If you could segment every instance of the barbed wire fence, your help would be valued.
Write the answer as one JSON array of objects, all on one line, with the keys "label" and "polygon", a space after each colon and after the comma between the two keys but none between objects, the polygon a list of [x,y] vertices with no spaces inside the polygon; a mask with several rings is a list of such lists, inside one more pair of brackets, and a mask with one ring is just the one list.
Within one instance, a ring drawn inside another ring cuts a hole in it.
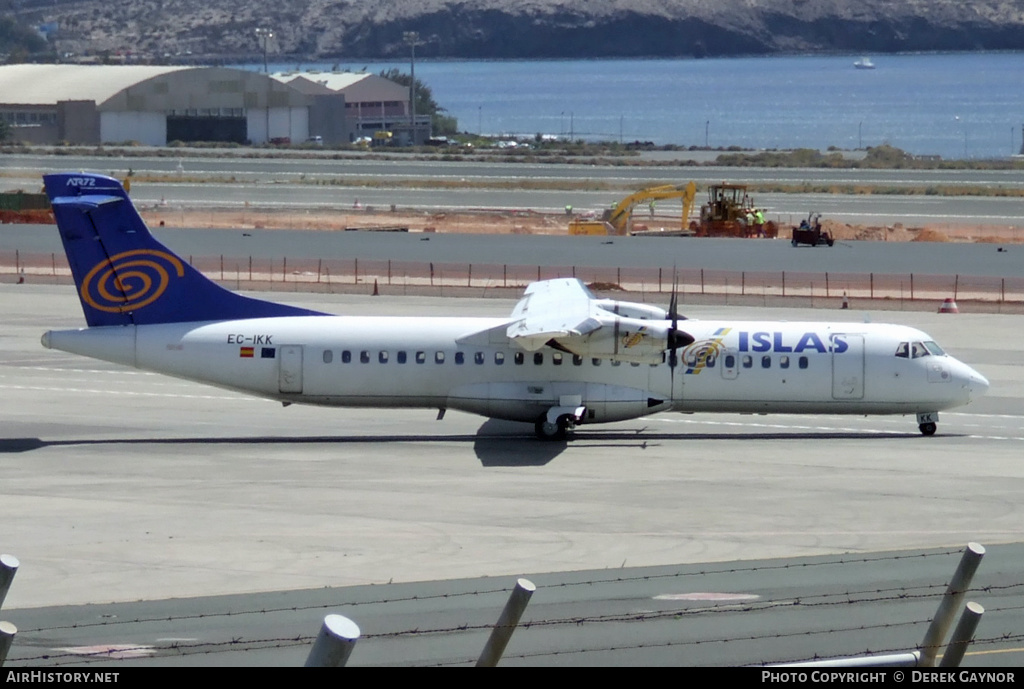
[{"label": "barbed wire fence", "polygon": [[[814,649],[817,643],[837,636],[853,645],[867,638],[878,639],[866,648],[856,645],[856,657],[868,657],[923,649],[910,643],[895,647],[880,632],[895,631],[909,640],[924,626],[935,623],[938,616],[867,622],[852,610],[879,603],[911,605],[940,601],[940,610],[958,578],[959,569],[950,582],[934,581],[914,585],[827,591],[797,596],[782,596],[752,601],[707,601],[689,607],[669,606],[664,610],[600,611],[601,601],[594,601],[594,614],[544,616],[543,610],[561,610],[561,604],[542,607],[541,614],[507,625],[465,620],[436,626],[415,625],[358,634],[359,643],[369,644],[421,639],[434,645],[437,638],[475,637],[504,628],[509,636],[515,628],[526,640],[521,650],[503,657],[528,663],[559,656],[585,658],[588,654],[631,653],[660,649],[690,650],[714,645],[735,650],[736,665],[811,664],[824,656]],[[188,624],[257,616],[272,622],[278,616],[300,612],[342,610],[356,619],[364,609],[392,621],[402,616],[391,608],[411,603],[424,604],[475,598],[496,602],[509,593],[508,586],[496,585],[421,595],[388,595],[388,586],[381,586],[377,596],[363,596],[366,588],[340,589],[336,600],[316,605],[222,610],[167,616],[99,619],[94,622],[20,629],[19,633],[31,637],[53,638],[63,631],[98,630],[157,623],[187,630]],[[317,634],[278,634],[246,639],[231,632],[229,625],[218,623],[215,627],[223,637],[192,641],[179,640],[142,646],[121,645],[87,654],[75,650],[19,655],[7,667],[55,667],[117,662],[129,665],[138,658],[208,656],[272,649],[314,648]],[[962,553],[961,565],[982,547],[971,543],[966,550],[948,550],[917,554],[826,558],[812,562],[789,562],[618,576],[587,577],[539,586],[552,592],[590,589],[598,585],[623,586],[623,593],[612,598],[628,599],[628,588],[639,584],[684,582],[694,578],[734,575],[765,575],[790,570],[819,570],[827,584],[831,567],[868,565],[883,570],[897,561],[947,558]],[[715,618],[743,616],[769,611],[776,614],[769,628],[745,634],[723,635],[699,631],[719,628]],[[1024,588],[1024,581],[972,588],[968,585],[952,592],[961,597],[969,593],[998,601],[1001,596],[1017,596]],[[1002,647],[1022,642],[1024,632],[975,636],[969,641],[976,646]],[[653,636],[635,631],[611,635],[618,643],[608,644],[605,635],[588,632],[624,628],[630,629],[671,623],[673,632]],[[796,641],[808,651],[800,656],[781,656],[758,650],[784,640],[786,650]],[[994,604],[983,609],[988,616],[1020,614],[1024,604]],[[420,664],[457,666],[478,663],[474,656],[448,656]],[[530,635],[546,631],[558,633],[563,642],[553,648],[541,641],[530,643]],[[781,617],[804,617],[809,611],[816,614],[801,626],[782,622]]]}]

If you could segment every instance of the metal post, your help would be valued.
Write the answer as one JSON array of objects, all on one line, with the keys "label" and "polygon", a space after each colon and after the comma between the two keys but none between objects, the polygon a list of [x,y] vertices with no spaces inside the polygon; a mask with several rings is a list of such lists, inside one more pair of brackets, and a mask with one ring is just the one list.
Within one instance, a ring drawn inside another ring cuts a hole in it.
[{"label": "metal post", "polygon": [[19,566],[19,561],[15,556],[8,554],[0,554],[0,606],[1,608]]},{"label": "metal post", "polygon": [[5,621],[0,621],[0,667],[2,667],[5,661],[17,631],[17,627],[13,624]]},{"label": "metal post", "polygon": [[974,601],[968,602],[957,626],[943,655],[940,667],[959,667],[979,622],[984,612],[984,607]]},{"label": "metal post", "polygon": [[477,662],[477,667],[495,667],[499,661],[523,612],[536,588],[534,584],[525,578],[519,578],[517,583]]},{"label": "metal post", "polygon": [[410,93],[410,133],[411,139],[410,144],[416,146],[416,126],[415,122],[416,116],[416,105],[415,58],[415,47],[419,39],[419,33],[410,31],[402,33],[404,39],[410,46],[411,54]]},{"label": "metal post", "polygon": [[305,667],[341,667],[345,666],[360,635],[360,629],[356,623],[341,615],[332,614],[325,617],[316,640],[305,663]]},{"label": "metal post", "polygon": [[921,644],[921,667],[934,667],[937,653],[952,623],[954,615],[964,599],[972,578],[985,552],[985,548],[980,544],[971,542],[966,548],[952,579]]}]

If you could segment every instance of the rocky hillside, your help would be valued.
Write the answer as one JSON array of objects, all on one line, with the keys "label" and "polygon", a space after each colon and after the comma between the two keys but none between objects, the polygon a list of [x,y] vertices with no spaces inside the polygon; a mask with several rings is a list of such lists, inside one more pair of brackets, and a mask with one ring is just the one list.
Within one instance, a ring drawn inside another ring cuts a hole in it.
[{"label": "rocky hillside", "polygon": [[145,59],[252,59],[263,54],[255,29],[263,26],[275,32],[267,47],[271,57],[302,60],[367,59],[409,55],[403,32],[418,32],[417,56],[460,58],[655,56],[709,56],[787,52],[885,53],[898,51],[1003,50],[1024,48],[1024,4],[1018,0],[708,0],[284,0],[276,2],[245,0],[20,0],[7,0],[19,22],[58,22],[51,41],[58,53],[95,54],[130,52]]}]

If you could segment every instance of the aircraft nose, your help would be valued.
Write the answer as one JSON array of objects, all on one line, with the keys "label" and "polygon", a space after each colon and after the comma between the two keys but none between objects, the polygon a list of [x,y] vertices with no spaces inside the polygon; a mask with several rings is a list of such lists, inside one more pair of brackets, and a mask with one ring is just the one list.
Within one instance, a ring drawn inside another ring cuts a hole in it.
[{"label": "aircraft nose", "polygon": [[965,403],[983,396],[987,391],[990,385],[988,379],[974,369],[963,362],[957,361],[957,365],[955,371],[955,379],[961,384],[961,388],[966,394],[966,398]]},{"label": "aircraft nose", "polygon": [[968,387],[971,399],[984,395],[988,390],[990,385],[988,379],[984,376],[976,371],[968,367]]}]

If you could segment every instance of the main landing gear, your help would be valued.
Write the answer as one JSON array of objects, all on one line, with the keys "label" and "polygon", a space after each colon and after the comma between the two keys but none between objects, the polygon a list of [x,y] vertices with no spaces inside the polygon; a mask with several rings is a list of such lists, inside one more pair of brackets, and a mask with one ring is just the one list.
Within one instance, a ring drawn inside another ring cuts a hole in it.
[{"label": "main landing gear", "polygon": [[935,434],[937,429],[938,415],[937,411],[932,413],[921,413],[917,414],[917,420],[919,425],[919,429],[922,434],[926,436],[931,436]]},{"label": "main landing gear", "polygon": [[538,439],[560,441],[565,440],[569,431],[582,421],[585,410],[585,406],[558,406],[550,409],[535,422],[535,432]]}]

